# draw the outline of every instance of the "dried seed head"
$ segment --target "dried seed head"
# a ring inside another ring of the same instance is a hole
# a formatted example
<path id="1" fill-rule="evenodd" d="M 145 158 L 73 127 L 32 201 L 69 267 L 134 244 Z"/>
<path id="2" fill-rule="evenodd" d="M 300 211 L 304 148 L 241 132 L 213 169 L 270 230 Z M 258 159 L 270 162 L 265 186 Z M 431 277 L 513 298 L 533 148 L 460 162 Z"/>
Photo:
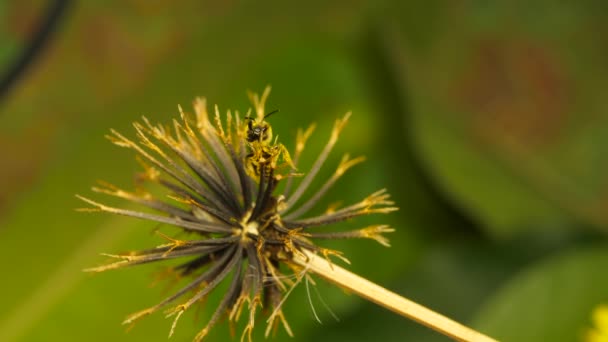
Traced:
<path id="1" fill-rule="evenodd" d="M 134 150 L 145 171 L 137 177 L 139 190 L 131 193 L 105 182 L 93 188 L 95 192 L 128 200 L 160 213 L 155 214 L 112 207 L 84 197 L 77 197 L 92 206 L 83 211 L 101 211 L 138 218 L 176 227 L 190 234 L 187 239 L 177 239 L 158 233 L 167 242 L 150 249 L 109 256 L 117 261 L 98 267 L 88 268 L 87 272 L 98 272 L 169 259 L 185 260 L 169 269 L 169 273 L 188 279 L 182 287 L 156 305 L 133 314 L 125 319 L 124 324 L 133 324 L 136 320 L 172 305 L 165 313 L 174 320 L 170 330 L 171 335 L 181 315 L 204 298 L 225 279 L 231 277 L 229 288 L 207 324 L 193 339 L 201 341 L 224 313 L 232 323 L 238 321 L 246 305 L 249 313 L 242 337 L 250 339 L 258 308 L 264 303 L 270 306 L 267 333 L 281 324 L 289 335 L 293 334 L 281 310 L 287 292 L 300 281 L 305 274 L 288 275 L 296 268 L 290 261 L 294 254 L 302 255 L 303 250 L 347 260 L 339 252 L 317 246 L 314 241 L 318 239 L 367 238 L 388 246 L 388 241 L 382 234 L 394 231 L 387 226 L 379 225 L 346 232 L 328 233 L 315 232 L 311 228 L 335 223 L 374 213 L 386 213 L 397 210 L 385 190 L 381 190 L 354 204 L 340 208 L 335 205 L 319 216 L 306 215 L 347 170 L 363 161 L 363 157 L 351 158 L 346 154 L 332 176 L 306 200 L 297 205 L 325 162 L 351 114 L 337 120 L 327 143 L 312 167 L 299 182 L 295 181 L 297 164 L 315 125 L 298 132 L 293 160 L 285 147 L 276 139 L 247 139 L 255 134 L 247 131 L 256 128 L 271 130 L 270 124 L 264 121 L 266 100 L 271 89 L 267 87 L 262 96 L 250 93 L 256 116 L 255 127 L 250 119 L 244 120 L 228 112 L 224 124 L 216 105 L 214 122 L 210 121 L 205 98 L 194 101 L 194 122 L 179 106 L 180 120 L 173 121 L 173 129 L 152 123 L 146 118 L 134 125 L 138 143 L 113 130 L 108 137 L 114 144 Z M 144 190 L 146 182 L 157 184 L 167 191 L 167 198 L 157 198 Z M 276 194 L 278 184 L 287 179 L 282 195 Z M 173 304 L 184 297 L 183 303 Z"/>

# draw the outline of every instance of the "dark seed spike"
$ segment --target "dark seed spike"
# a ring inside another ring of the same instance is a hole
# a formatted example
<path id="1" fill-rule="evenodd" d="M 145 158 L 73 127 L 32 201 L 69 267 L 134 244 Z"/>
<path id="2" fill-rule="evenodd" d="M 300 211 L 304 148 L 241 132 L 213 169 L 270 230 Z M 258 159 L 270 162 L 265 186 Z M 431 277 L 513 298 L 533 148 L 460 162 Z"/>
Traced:
<path id="1" fill-rule="evenodd" d="M 384 234 L 394 232 L 394 229 L 387 225 L 372 225 L 366 227 L 355 230 L 344 232 L 316 233 L 310 233 L 306 236 L 312 239 L 371 239 L 376 241 L 382 245 L 390 247 L 389 239 L 385 237 Z"/>
<path id="2" fill-rule="evenodd" d="M 141 254 L 142 258 L 130 261 L 126 260 L 120 267 L 127 267 L 144 264 L 156 261 L 162 260 L 166 260 L 190 256 L 196 255 L 209 254 L 213 253 L 219 250 L 225 249 L 228 245 L 222 245 L 220 246 L 197 246 L 172 250 L 170 253 L 159 251 L 158 253 L 142 255 Z M 109 264 L 108 266 L 113 264 Z"/>
<path id="3" fill-rule="evenodd" d="M 267 184 L 261 199 L 260 200 L 260 204 L 256 206 L 257 212 L 253 211 L 256 219 L 261 221 L 263 216 L 267 213 L 268 208 L 272 199 L 272 190 L 273 192 L 277 181 L 273 178 L 273 171 L 271 168 L 270 172 L 268 184 Z"/>
<path id="4" fill-rule="evenodd" d="M 235 179 L 230 175 L 236 175 L 236 172 L 222 167 L 220 158 L 213 154 L 208 147 L 209 143 L 205 144 L 206 139 L 199 139 L 198 135 L 194 132 L 189 124 L 185 115 L 181 115 L 185 125 L 182 129 L 188 137 L 190 144 L 198 149 L 202 154 L 205 160 L 204 167 L 210 166 L 214 172 L 210 175 L 218 181 L 224 184 L 225 188 L 230 188 L 232 193 L 235 194 L 235 187 L 233 187 L 234 183 L 229 181 Z M 226 175 L 228 173 L 228 178 Z"/>
<path id="5" fill-rule="evenodd" d="M 150 249 L 137 251 L 134 255 L 144 255 L 154 253 L 163 253 L 170 250 L 173 251 L 178 251 L 189 248 L 199 247 L 208 246 L 206 247 L 222 246 L 226 247 L 242 238 L 236 235 L 225 235 L 221 237 L 216 237 L 203 239 L 199 240 L 192 240 L 180 241 L 173 243 Z"/>
<path id="6" fill-rule="evenodd" d="M 173 269 L 180 272 L 181 276 L 187 276 L 196 270 L 205 266 L 214 260 L 214 253 L 210 253 L 198 257 L 185 263 L 179 265 L 174 267 Z"/>
<path id="7" fill-rule="evenodd" d="M 272 285 L 272 282 L 269 282 L 267 286 L 264 286 L 263 290 L 263 294 L 262 299 L 263 297 L 263 302 L 262 307 L 265 308 L 265 311 L 269 309 L 267 308 L 270 308 L 270 301 L 269 303 L 270 297 L 270 289 Z"/>
<path id="8" fill-rule="evenodd" d="M 300 158 L 305 147 L 308 139 L 314 130 L 316 126 L 314 123 L 305 130 L 298 129 L 297 135 L 295 143 L 295 152 L 294 157 L 292 161 L 294 167 L 296 168 L 298 167 Z M 286 184 L 283 190 L 283 196 L 287 198 L 291 196 L 290 195 L 291 189 L 294 181 L 294 177 L 288 177 Z"/>
<path id="9" fill-rule="evenodd" d="M 163 223 L 170 224 L 187 230 L 208 233 L 232 233 L 233 227 L 225 225 L 185 221 L 178 218 L 167 217 L 129 210 L 110 207 L 93 201 L 83 197 L 77 196 L 82 200 L 98 208 L 97 211 L 103 211 L 125 216 L 127 216 Z"/>
<path id="10" fill-rule="evenodd" d="M 265 288 L 265 296 L 266 306 L 273 308 L 271 309 L 278 309 L 282 300 L 282 295 L 280 287 L 274 282 L 273 281 L 270 285 Z"/>
<path id="11" fill-rule="evenodd" d="M 159 211 L 167 213 L 173 216 L 178 217 L 182 219 L 191 221 L 198 220 L 194 215 L 189 212 L 166 203 L 158 200 L 147 200 L 143 199 L 139 200 L 133 199 L 131 201 L 141 204 L 149 208 Z"/>
<path id="12" fill-rule="evenodd" d="M 207 198 L 197 193 L 191 191 L 182 187 L 178 184 L 173 183 L 167 180 L 161 178 L 157 180 L 158 183 L 169 190 L 174 194 L 180 197 L 185 198 L 191 198 L 195 199 L 200 203 L 205 203 L 213 207 L 226 213 L 229 212 L 228 209 L 223 206 L 223 204 L 211 201 Z"/>
<path id="13" fill-rule="evenodd" d="M 371 194 L 367 197 L 361 201 L 333 212 L 329 215 L 337 215 L 344 214 L 350 212 L 354 212 L 366 208 L 370 208 L 374 205 L 377 209 L 381 206 L 390 206 L 394 205 L 394 202 L 389 200 L 390 195 L 386 191 L 386 189 L 382 189 Z"/>
<path id="14" fill-rule="evenodd" d="M 216 156 L 212 155 L 208 148 L 202 142 L 197 139 L 197 145 L 203 154 L 205 158 L 210 162 L 206 163 L 212 167 L 217 179 L 221 180 L 225 184 L 229 183 L 224 171 L 218 163 L 221 163 Z"/>
<path id="15" fill-rule="evenodd" d="M 262 262 L 259 258 L 257 251 L 253 244 L 248 244 L 246 247 L 247 255 L 249 262 L 249 266 L 254 268 L 254 275 L 252 287 L 254 297 L 260 295 L 261 291 L 263 287 L 263 280 L 265 272 Z"/>
<path id="16" fill-rule="evenodd" d="M 152 143 L 145 137 L 144 133 L 149 134 L 170 150 L 190 168 L 203 182 L 213 193 L 211 195 L 219 201 L 228 190 L 227 188 L 218 190 L 221 186 L 213 175 L 206 168 L 207 164 L 215 166 L 215 161 L 211 159 L 207 159 L 208 163 L 203 163 L 202 161 L 198 160 L 189 152 L 180 147 L 183 143 L 180 132 L 184 129 L 180 126 L 176 126 L 177 140 L 169 135 L 163 128 L 152 125 L 147 119 L 144 119 L 145 127 L 142 125 L 138 131 L 141 136 L 146 138 L 146 142 Z M 182 168 L 163 152 L 157 151 L 158 155 L 159 154 L 181 173 L 190 176 L 188 172 Z M 226 197 L 222 199 L 226 201 Z"/>
<path id="17" fill-rule="evenodd" d="M 168 145 L 202 181 L 210 190 L 217 201 L 223 202 L 230 211 L 233 216 L 240 216 L 240 209 L 235 201 L 236 194 L 233 192 L 231 187 L 224 182 L 217 182 L 206 168 L 203 167 L 200 162 L 192 158 L 192 156 L 178 149 Z"/>
<path id="18" fill-rule="evenodd" d="M 238 177 L 237 172 L 235 165 L 231 162 L 230 157 L 224 147 L 224 145 L 221 140 L 215 127 L 213 127 L 210 122 L 206 131 L 202 132 L 204 137 L 212 150 L 214 154 L 219 160 L 224 169 L 229 175 L 231 179 L 235 179 Z"/>
<path id="19" fill-rule="evenodd" d="M 235 175 L 236 173 L 231 169 L 227 169 L 224 165 L 220 165 L 222 162 L 219 157 L 213 154 L 209 149 L 203 142 L 203 141 L 195 137 L 191 144 L 196 144 L 196 145 L 202 153 L 205 158 L 208 162 L 207 164 L 211 166 L 214 172 L 216 179 L 223 183 L 225 188 L 229 188 L 231 193 L 236 197 L 236 188 L 235 177 L 226 177 L 226 172 L 230 175 Z"/>
<path id="20" fill-rule="evenodd" d="M 282 322 L 287 332 L 290 336 L 294 336 L 290 328 L 284 318 L 283 314 L 279 312 L 277 316 L 277 311 L 281 311 L 281 307 L 283 296 L 281 290 L 275 282 L 266 287 L 264 292 L 265 306 L 270 314 L 272 320 L 268 320 L 265 336 L 269 336 L 270 332 L 273 331 L 273 337 L 276 332 L 279 322 Z"/>
<path id="21" fill-rule="evenodd" d="M 340 215 L 323 215 L 316 217 L 302 220 L 290 221 L 283 221 L 285 227 L 290 228 L 307 228 L 311 227 L 327 225 L 344 221 L 357 217 L 371 214 L 374 212 L 364 211 L 357 211 L 355 212 L 342 214 Z"/>
<path id="22" fill-rule="evenodd" d="M 165 253 L 169 251 L 176 252 L 190 248 L 207 247 L 220 247 L 220 249 L 227 246 L 241 237 L 238 236 L 225 236 L 227 237 L 199 240 L 195 240 L 181 241 L 181 246 L 179 243 L 175 244 L 170 244 L 164 245 L 154 248 L 142 250 L 135 251 L 130 254 L 125 254 L 125 256 L 129 255 L 138 256 L 143 256 L 155 254 L 161 254 Z"/>
<path id="23" fill-rule="evenodd" d="M 233 270 L 236 263 L 240 260 L 242 255 L 240 246 L 234 245 L 226 253 L 230 255 L 230 258 L 228 262 L 224 264 L 222 268 L 219 268 L 219 272 L 213 277 L 203 289 L 199 291 L 186 302 L 185 305 L 189 306 L 193 304 L 202 298 L 206 295 L 212 290 Z"/>
<path id="24" fill-rule="evenodd" d="M 322 151 L 317 158 L 312 167 L 293 193 L 288 200 L 285 207 L 284 212 L 288 212 L 298 201 L 312 182 L 326 160 L 331 151 L 337 142 L 339 134 L 348 120 L 350 113 L 347 113 L 344 118 L 336 120 L 330 138 Z"/>
<path id="25" fill-rule="evenodd" d="M 288 220 L 295 219 L 307 212 L 319 202 L 319 201 L 325 194 L 337 181 L 344 173 L 354 166 L 362 162 L 365 158 L 361 157 L 350 159 L 347 153 L 342 159 L 338 167 L 334 173 L 307 201 L 298 208 L 287 215 L 284 218 Z"/>
<path id="26" fill-rule="evenodd" d="M 268 178 L 268 183 L 263 193 L 261 198 L 256 202 L 256 206 L 253 213 L 252 217 L 259 220 L 259 218 L 267 212 L 267 208 L 272 205 L 271 201 L 273 201 L 272 193 L 276 187 L 277 181 L 274 177 L 274 169 L 270 168 L 270 174 L 266 175 L 266 178 Z"/>
<path id="27" fill-rule="evenodd" d="M 155 309 L 157 309 L 165 306 L 182 296 L 202 283 L 217 278 L 217 275 L 226 265 L 229 259 L 233 254 L 235 247 L 236 246 L 232 246 L 223 250 L 221 258 L 214 263 L 207 271 L 197 277 L 192 281 L 175 293 L 154 306 Z"/>
<path id="28" fill-rule="evenodd" d="M 251 289 L 253 285 L 253 278 L 254 280 L 256 270 L 252 267 L 250 260 L 245 267 L 244 276 L 241 289 L 240 296 L 249 296 Z M 248 255 L 247 253 L 247 257 L 248 259 Z"/>
<path id="29" fill-rule="evenodd" d="M 153 198 L 148 198 L 152 196 L 142 196 L 122 190 L 108 183 L 102 183 L 100 187 L 93 187 L 93 191 L 120 198 L 126 199 L 152 209 L 159 211 L 164 212 L 176 217 L 187 220 L 196 220 L 196 217 L 187 211 L 169 204 Z"/>
<path id="30" fill-rule="evenodd" d="M 242 292 L 243 284 L 243 276 L 244 278 L 243 266 L 246 262 L 242 259 L 240 263 L 236 266 L 235 270 L 238 270 L 239 279 L 238 281 L 237 288 L 232 291 L 229 301 L 228 308 L 232 308 L 237 301 L 239 297 Z"/>
<path id="31" fill-rule="evenodd" d="M 276 281 L 271 272 L 267 271 L 265 276 L 264 299 L 264 307 L 269 307 L 269 304 L 272 304 L 272 300 L 273 294 L 272 290 L 279 290 L 279 301 L 281 300 L 280 289 Z M 276 269 L 279 270 L 280 264 L 275 260 L 269 260 L 270 264 Z"/>
<path id="32" fill-rule="evenodd" d="M 266 181 L 267 180 L 266 173 L 266 167 L 263 163 L 260 168 L 260 175 L 258 187 L 257 196 L 255 202 L 255 206 L 250 221 L 255 221 L 258 217 L 260 211 L 263 204 L 262 201 L 265 193 Z"/>
<path id="33" fill-rule="evenodd" d="M 283 240 L 279 240 L 270 238 L 266 238 L 264 242 L 269 245 L 284 245 L 285 243 L 285 241 Z"/>
<path id="34" fill-rule="evenodd" d="M 323 164 L 327 158 L 330 152 L 334 145 L 328 143 L 324 149 L 318 157 L 310 171 L 306 175 L 304 179 L 300 182 L 294 193 L 290 196 L 285 209 L 285 212 L 288 212 L 297 202 L 304 193 L 310 184 L 313 180 Z"/>
<path id="35" fill-rule="evenodd" d="M 172 190 L 175 194 L 184 199 L 190 200 L 194 201 L 191 204 L 206 212 L 212 216 L 222 221 L 228 225 L 232 226 L 234 222 L 234 217 L 230 216 L 229 212 L 214 208 L 214 207 L 206 204 L 198 198 L 194 196 L 189 192 L 172 183 L 162 180 L 159 182 L 164 186 Z M 196 218 L 197 222 L 201 220 L 200 218 Z"/>
<path id="36" fill-rule="evenodd" d="M 258 214 L 261 215 L 265 214 L 267 212 L 267 208 L 272 204 L 273 199 L 272 194 L 274 191 L 276 187 L 278 181 L 277 180 L 274 176 L 274 170 L 272 167 L 268 176 L 268 184 L 264 193 L 264 195 L 262 199 L 262 205 Z"/>
<path id="37" fill-rule="evenodd" d="M 300 248 L 303 248 L 311 251 L 316 252 L 320 251 L 322 248 L 311 243 L 309 243 L 300 239 L 294 239 L 292 240 L 294 244 L 294 245 Z"/>
<path id="38" fill-rule="evenodd" d="M 198 240 L 188 240 L 188 244 L 195 245 L 203 245 L 201 246 L 208 245 L 216 245 L 229 243 L 233 243 L 238 241 L 242 238 L 241 237 L 237 235 L 226 235 L 219 237 L 215 237 Z"/>
<path id="39" fill-rule="evenodd" d="M 247 155 L 246 139 L 237 139 L 236 146 L 237 144 L 236 151 L 238 156 L 240 160 L 244 160 L 246 155 Z M 240 129 L 240 120 L 238 114 L 237 117 L 237 129 Z M 246 117 L 243 119 L 245 120 L 248 118 Z M 247 124 L 249 127 L 249 122 Z"/>
<path id="40" fill-rule="evenodd" d="M 233 226 L 237 220 L 236 219 L 236 218 L 231 216 L 227 216 L 222 212 L 204 204 L 199 203 L 195 199 L 191 198 L 192 202 L 193 205 L 206 212 L 230 226 Z"/>
<path id="41" fill-rule="evenodd" d="M 181 178 L 176 172 L 152 156 L 145 150 L 140 146 L 134 142 L 128 139 L 115 130 L 110 130 L 114 136 L 108 136 L 108 138 L 116 144 L 134 149 L 138 153 L 154 165 L 162 170 L 167 174 L 182 184 L 192 189 L 193 185 L 189 181 L 188 179 Z"/>
<path id="42" fill-rule="evenodd" d="M 328 213 L 314 217 L 303 219 L 290 221 L 290 220 L 283 221 L 285 228 L 306 227 L 325 225 L 342 221 L 359 216 L 377 213 L 387 213 L 398 210 L 398 208 L 392 206 L 393 202 L 389 200 L 389 196 L 384 188 L 370 195 L 363 200 L 359 202 L 331 213 Z"/>
<path id="43" fill-rule="evenodd" d="M 235 261 L 235 265 L 231 267 L 234 271 L 233 270 L 234 275 L 228 290 L 226 294 L 222 299 L 220 303 L 212 315 L 209 321 L 203 330 L 196 336 L 195 340 L 201 340 L 217 322 L 222 314 L 229 308 L 232 301 L 236 298 L 235 294 L 238 295 L 238 289 L 241 282 L 242 272 L 242 252 L 240 247 L 236 253 L 234 257 Z"/>
<path id="44" fill-rule="evenodd" d="M 210 195 L 207 189 L 203 186 L 201 182 L 197 181 L 187 170 L 183 168 L 150 140 L 150 139 L 146 134 L 146 128 L 138 124 L 134 124 L 140 138 L 147 147 L 153 150 L 159 155 L 168 163 L 169 167 L 163 165 L 163 170 L 171 175 L 181 183 L 185 185 L 193 191 L 198 193 L 202 196 L 209 198 Z M 163 140 L 159 140 L 165 144 L 167 143 Z M 143 156 L 147 157 L 147 154 Z"/>
<path id="45" fill-rule="evenodd" d="M 277 231 L 281 233 L 287 234 L 290 233 L 290 229 L 288 229 L 278 224 L 274 223 L 272 223 L 272 228 Z"/>
<path id="46" fill-rule="evenodd" d="M 245 168 L 241 159 L 237 156 L 236 152 L 231 144 L 226 144 L 238 172 L 239 180 L 243 197 L 243 212 L 247 210 L 250 204 L 251 198 L 251 181 L 250 177 L 246 173 Z"/>
<path id="47" fill-rule="evenodd" d="M 362 238 L 361 231 L 359 230 L 354 230 L 352 231 L 341 232 L 321 233 L 308 233 L 307 237 L 309 237 L 315 239 L 343 239 Z"/>
<path id="48" fill-rule="evenodd" d="M 286 228 L 296 228 L 294 227 L 305 228 L 331 224 L 348 220 L 357 217 L 379 213 L 388 213 L 399 209 L 395 207 L 381 207 L 377 208 L 365 208 L 358 210 L 349 212 L 328 214 L 302 220 L 288 221 L 282 221 Z"/>

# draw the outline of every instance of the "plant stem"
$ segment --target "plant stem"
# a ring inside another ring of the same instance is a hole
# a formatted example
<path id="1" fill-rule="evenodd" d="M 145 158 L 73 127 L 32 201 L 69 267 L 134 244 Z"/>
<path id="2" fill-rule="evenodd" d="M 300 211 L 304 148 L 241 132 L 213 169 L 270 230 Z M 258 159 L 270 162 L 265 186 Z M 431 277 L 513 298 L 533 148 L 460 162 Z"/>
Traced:
<path id="1" fill-rule="evenodd" d="M 496 340 L 463 325 L 453 320 L 405 298 L 324 259 L 311 252 L 303 250 L 304 255 L 294 254 L 292 261 L 299 266 L 303 267 L 327 280 L 364 298 L 407 318 L 411 319 L 443 334 L 457 341 L 478 342 L 497 342 Z"/>

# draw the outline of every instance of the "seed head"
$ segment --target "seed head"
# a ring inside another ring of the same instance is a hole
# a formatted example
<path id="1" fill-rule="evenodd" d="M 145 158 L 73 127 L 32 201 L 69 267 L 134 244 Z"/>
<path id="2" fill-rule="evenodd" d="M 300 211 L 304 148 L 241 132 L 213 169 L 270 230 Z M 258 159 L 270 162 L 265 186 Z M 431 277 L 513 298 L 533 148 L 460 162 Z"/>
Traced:
<path id="1" fill-rule="evenodd" d="M 377 191 L 359 202 L 340 208 L 333 206 L 320 215 L 308 215 L 310 211 L 348 169 L 363 161 L 363 157 L 352 158 L 346 154 L 332 176 L 317 189 L 309 188 L 337 141 L 340 133 L 350 117 L 350 112 L 335 122 L 329 140 L 306 175 L 295 169 L 314 126 L 298 131 L 293 160 L 287 149 L 276 138 L 272 139 L 271 127 L 265 120 L 265 102 L 271 89 L 267 87 L 262 95 L 249 94 L 257 116 L 241 118 L 237 111 L 233 116 L 230 111 L 222 118 L 216 105 L 213 122 L 207 110 L 205 99 L 195 99 L 193 119 L 179 107 L 180 120 L 173 120 L 173 128 L 153 124 L 147 119 L 134 123 L 137 141 L 132 140 L 113 130 L 108 137 L 114 144 L 134 150 L 144 170 L 137 176 L 136 191 L 129 192 L 107 183 L 101 183 L 92 191 L 135 202 L 157 213 L 130 210 L 112 207 L 84 197 L 77 196 L 92 206 L 82 211 L 100 211 L 129 216 L 172 226 L 187 233 L 187 239 L 179 239 L 158 233 L 167 243 L 148 249 L 119 254 L 104 254 L 116 261 L 86 271 L 97 272 L 177 258 L 185 261 L 167 270 L 180 279 L 187 279 L 181 288 L 157 304 L 128 316 L 123 323 L 130 325 L 140 318 L 161 310 L 174 319 L 170 332 L 171 336 L 181 315 L 194 305 L 198 305 L 224 280 L 229 282 L 228 289 L 206 326 L 195 336 L 194 341 L 201 341 L 224 314 L 235 324 L 246 307 L 249 313 L 242 337 L 250 339 L 258 309 L 264 305 L 269 316 L 266 335 L 280 324 L 293 335 L 281 309 L 285 294 L 303 277 L 304 271 L 290 260 L 305 250 L 327 257 L 331 255 L 344 259 L 340 252 L 315 245 L 315 241 L 323 239 L 368 238 L 388 246 L 388 240 L 381 234 L 394 231 L 385 225 L 377 225 L 345 232 L 317 232 L 315 228 L 375 213 L 386 213 L 397 210 L 385 190 Z M 160 198 L 145 190 L 153 183 L 166 191 L 166 198 Z M 301 197 L 308 190 L 313 194 L 306 201 Z M 285 180 L 285 185 L 278 192 L 278 185 Z"/>

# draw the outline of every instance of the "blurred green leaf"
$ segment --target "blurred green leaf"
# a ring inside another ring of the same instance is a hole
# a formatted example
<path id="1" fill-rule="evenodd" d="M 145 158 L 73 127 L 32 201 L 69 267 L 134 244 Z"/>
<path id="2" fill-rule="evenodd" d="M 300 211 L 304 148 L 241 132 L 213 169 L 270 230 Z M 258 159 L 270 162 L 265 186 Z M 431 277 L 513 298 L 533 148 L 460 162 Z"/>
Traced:
<path id="1" fill-rule="evenodd" d="M 387 47 L 393 54 L 393 59 L 408 73 L 401 75 L 410 97 L 414 117 L 411 122 L 420 156 L 428 170 L 456 205 L 466 210 L 495 237 L 507 237 L 526 229 L 551 226 L 558 222 L 584 221 L 598 227 L 607 227 L 605 170 L 608 165 L 606 135 L 608 107 L 603 99 L 608 70 L 605 66 L 608 50 L 600 42 L 606 33 L 605 16 L 599 13 L 596 2 L 550 4 L 546 1 L 536 1 L 531 4 L 505 2 L 499 3 L 470 2 L 463 4 L 441 0 L 426 8 L 413 3 L 399 5 L 406 17 L 415 16 L 412 20 L 400 20 L 397 28 L 387 27 Z"/>
<path id="2" fill-rule="evenodd" d="M 175 116 L 177 103 L 187 111 L 194 96 L 207 96 L 211 104 L 243 112 L 249 107 L 244 90 L 260 91 L 268 83 L 274 87 L 268 106 L 282 110 L 271 122 L 283 142 L 291 148 L 296 128 L 315 122 L 319 125 L 303 156 L 303 165 L 310 165 L 327 139 L 333 120 L 352 109 L 352 119 L 320 177 L 329 175 L 343 153 L 368 156 L 368 161 L 349 172 L 335 187 L 324 204 L 338 200 L 353 201 L 379 188 L 387 187 L 402 210 L 386 218 L 373 217 L 345 225 L 378 223 L 378 218 L 398 229 L 390 236 L 393 248 L 387 249 L 367 241 L 329 243 L 325 246 L 343 250 L 352 263 L 350 269 L 465 323 L 489 295 L 524 264 L 579 243 L 569 232 L 586 226 L 603 227 L 605 222 L 606 116 L 608 110 L 601 90 L 606 88 L 605 45 L 597 44 L 606 34 L 604 15 L 583 4 L 506 5 L 441 1 L 421 2 L 313 2 L 300 6 L 278 1 L 263 3 L 153 2 L 135 0 L 116 2 L 83 2 L 74 7 L 42 61 L 24 78 L 0 110 L 0 190 L 0 261 L 3 273 L 0 320 L 0 341 L 96 340 L 131 341 L 163 340 L 172 322 L 159 313 L 139 322 L 127 335 L 120 323 L 125 315 L 160 301 L 164 286 L 148 287 L 156 268 L 149 266 L 88 277 L 80 271 L 101 261 L 97 254 L 144 248 L 160 242 L 149 232 L 156 227 L 133 219 L 75 213 L 72 209 L 81 205 L 72 194 L 90 194 L 87 189 L 99 178 L 130 189 L 137 166 L 130 152 L 110 145 L 102 136 L 112 127 L 132 137 L 131 123 L 143 114 L 156 122 L 167 122 Z M 440 339 L 444 337 L 319 281 L 319 294 L 342 321 L 335 323 L 312 288 L 309 296 L 303 283 L 293 292 L 284 309 L 298 341 Z M 203 307 L 197 320 L 193 315 L 182 318 L 174 339 L 189 340 L 204 323 L 208 313 Z M 0 23 L 0 62 L 13 54 L 18 38 Z M 0 11 L 16 11 L 11 25 L 18 29 L 32 9 L 0 3 Z M 233 340 L 226 323 L 213 330 L 209 340 Z M 562 319 L 583 330 L 588 316 L 582 312 Z M 572 282 L 571 287 L 583 286 L 582 292 L 599 293 L 606 283 L 579 285 Z M 480 329 L 495 329 L 492 308 L 503 302 L 486 306 L 489 319 Z M 479 237 L 480 228 L 503 240 L 498 245 Z M 262 339 L 264 322 L 259 319 L 254 340 Z M 316 324 L 310 302 L 314 305 L 324 325 Z M 554 283 L 542 283 L 543 289 L 553 292 Z M 519 312 L 508 313 L 513 321 L 522 316 Z M 288 338 L 279 329 L 276 341 Z M 534 229 L 537 233 L 510 236 Z"/>
<path id="3" fill-rule="evenodd" d="M 594 247 L 579 248 L 564 253 L 534 265 L 512 279 L 486 303 L 476 315 L 474 326 L 502 341 L 581 341 L 585 331 L 591 326 L 590 315 L 595 306 L 608 301 L 608 273 L 604 271 L 608 268 L 608 245 L 602 244 Z"/>

